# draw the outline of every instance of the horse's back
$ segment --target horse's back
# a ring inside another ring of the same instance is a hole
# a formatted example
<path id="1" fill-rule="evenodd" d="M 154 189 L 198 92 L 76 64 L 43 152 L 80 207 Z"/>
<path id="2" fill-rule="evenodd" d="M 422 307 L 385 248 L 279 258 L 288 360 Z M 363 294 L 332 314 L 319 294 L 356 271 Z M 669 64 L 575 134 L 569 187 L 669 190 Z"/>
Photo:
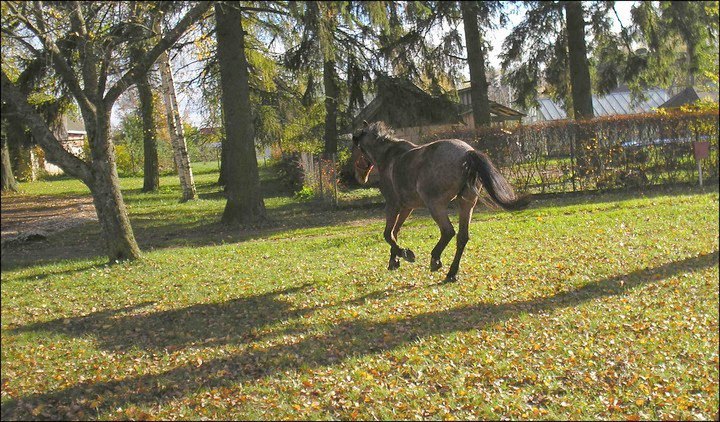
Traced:
<path id="1" fill-rule="evenodd" d="M 430 201 L 449 201 L 461 191 L 465 181 L 465 177 L 463 164 L 469 151 L 474 150 L 469 144 L 457 139 L 435 141 L 412 149 L 401 156 L 394 165 L 393 178 L 396 191 L 405 203 L 417 205 L 418 199 L 426 203 Z"/>

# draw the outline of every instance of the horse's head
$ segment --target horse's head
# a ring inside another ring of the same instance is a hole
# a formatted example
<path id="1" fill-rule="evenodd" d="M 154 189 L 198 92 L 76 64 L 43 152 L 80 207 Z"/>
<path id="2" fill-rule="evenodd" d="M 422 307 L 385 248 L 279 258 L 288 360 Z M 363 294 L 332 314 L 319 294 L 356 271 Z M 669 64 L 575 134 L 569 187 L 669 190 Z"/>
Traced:
<path id="1" fill-rule="evenodd" d="M 374 166 L 364 155 L 358 147 L 353 147 L 352 154 L 351 158 L 353 162 L 354 170 L 354 175 L 356 179 L 359 183 L 363 184 L 367 183 L 370 174 Z"/>
<path id="2" fill-rule="evenodd" d="M 376 122 L 371 125 L 367 121 L 363 121 L 363 128 L 357 131 L 352 137 L 353 141 L 352 160 L 353 160 L 355 177 L 357 181 L 363 184 L 367 183 L 370 173 L 374 166 L 374 159 L 372 155 L 376 145 L 384 134 L 388 130 L 383 122 Z"/>

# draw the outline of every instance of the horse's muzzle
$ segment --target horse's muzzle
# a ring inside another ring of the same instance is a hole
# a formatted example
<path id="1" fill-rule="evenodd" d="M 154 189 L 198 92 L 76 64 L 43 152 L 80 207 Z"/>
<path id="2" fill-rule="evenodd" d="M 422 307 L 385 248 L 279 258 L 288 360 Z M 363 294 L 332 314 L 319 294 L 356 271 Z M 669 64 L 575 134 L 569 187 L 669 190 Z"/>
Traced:
<path id="1" fill-rule="evenodd" d="M 374 166 L 363 156 L 361 156 L 354 162 L 355 176 L 357 181 L 362 184 L 366 184 L 368 180 L 370 174 Z"/>

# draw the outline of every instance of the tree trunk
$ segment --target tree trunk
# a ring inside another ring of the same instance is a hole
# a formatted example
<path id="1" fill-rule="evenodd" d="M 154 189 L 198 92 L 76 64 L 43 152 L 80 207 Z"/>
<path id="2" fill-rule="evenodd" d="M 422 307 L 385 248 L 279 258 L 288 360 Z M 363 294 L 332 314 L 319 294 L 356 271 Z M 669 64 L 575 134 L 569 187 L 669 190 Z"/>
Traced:
<path id="1" fill-rule="evenodd" d="M 226 142 L 221 140 L 220 162 L 218 182 L 218 185 L 224 188 L 226 186 L 227 174 L 226 176 L 227 164 L 227 153 Z"/>
<path id="2" fill-rule="evenodd" d="M 10 161 L 9 151 L 7 143 L 6 137 L 2 135 L 0 152 L 1 158 L 1 167 L 0 171 L 1 175 L 1 180 L 2 192 L 10 191 L 17 192 L 18 190 L 18 185 L 13 173 Z"/>
<path id="3" fill-rule="evenodd" d="M 488 83 L 486 77 L 484 48 L 478 27 L 477 16 L 477 7 L 475 3 L 470 1 L 460 1 L 465 31 L 466 46 L 471 84 L 470 92 L 472 109 L 475 127 L 489 126 L 491 122 L 490 104 L 488 96 Z"/>
<path id="4" fill-rule="evenodd" d="M 57 164 L 67 173 L 82 180 L 90 189 L 105 241 L 107 254 L 111 263 L 120 260 L 141 258 L 140 252 L 134 237 L 120 189 L 113 148 L 109 135 L 110 123 L 110 108 L 103 113 L 105 103 L 94 104 L 97 111 L 81 108 L 91 148 L 92 164 L 87 163 L 65 150 L 39 114 L 27 103 L 27 99 L 9 80 L 6 74 L 2 71 L 2 101 L 12 107 L 24 124 L 29 128 L 35 139 L 43 148 L 50 159 Z"/>
<path id="5" fill-rule="evenodd" d="M 168 52 L 163 52 L 159 58 L 159 64 L 161 72 L 162 87 L 168 122 L 168 126 L 174 153 L 174 158 L 178 171 L 180 182 L 183 192 L 182 201 L 195 200 L 197 196 L 185 138 L 182 124 L 177 103 L 171 67 Z"/>
<path id="6" fill-rule="evenodd" d="M 217 54 L 220 72 L 225 140 L 226 160 L 224 164 L 227 201 L 222 220 L 225 224 L 252 224 L 265 219 L 266 213 L 260 186 L 259 175 L 254 139 L 254 130 L 249 98 L 249 78 L 245 50 L 241 11 L 236 8 L 217 3 L 215 7 L 216 14 Z"/>
<path id="7" fill-rule="evenodd" d="M 691 42 L 686 42 L 687 46 L 686 47 L 687 73 L 687 77 L 686 88 L 693 88 L 695 84 L 695 74 L 699 71 L 695 58 L 695 47 Z"/>
<path id="8" fill-rule="evenodd" d="M 323 77 L 325 96 L 325 108 L 326 112 L 324 138 L 324 154 L 327 156 L 337 152 L 337 103 L 338 91 L 335 70 L 335 61 L 329 60 L 324 62 Z"/>
<path id="9" fill-rule="evenodd" d="M 31 147 L 30 136 L 26 131 L 25 127 L 17 120 L 11 119 L 8 123 L 6 129 L 6 141 L 8 142 L 11 166 L 14 170 L 14 174 L 17 180 L 27 182 L 36 180 L 37 176 L 37 171 Z"/>
<path id="10" fill-rule="evenodd" d="M 93 196 L 93 201 L 102 231 L 108 256 L 111 262 L 140 258 L 141 254 L 133 233 L 128 214 L 121 192 L 115 157 L 113 151 L 114 147 L 110 138 L 110 109 L 103 113 L 102 108 L 103 104 L 98 104 L 96 113 L 83 109 L 83 118 L 91 147 L 90 152 L 92 160 L 90 166 L 92 176 L 87 184 Z"/>
<path id="11" fill-rule="evenodd" d="M 591 83 L 584 28 L 585 24 L 583 10 L 581 2 L 577 1 L 566 1 L 565 6 L 566 20 L 568 40 L 568 47 L 571 89 L 573 105 L 574 120 L 591 119 L 594 115 L 593 111 L 592 98 Z"/>
<path id="12" fill-rule="evenodd" d="M 153 97 L 148 76 L 145 74 L 139 78 L 137 85 L 139 95 L 140 111 L 143 127 L 144 170 L 144 181 L 142 191 L 147 193 L 159 190 L 159 168 L 156 133 L 156 128 L 154 118 L 154 110 Z"/>
<path id="13" fill-rule="evenodd" d="M 567 1 L 565 5 L 566 25 L 568 40 L 568 52 L 571 90 L 573 106 L 572 111 L 575 120 L 591 119 L 594 115 L 592 101 L 591 83 L 584 30 L 585 24 L 582 3 L 578 1 Z M 577 131 L 577 145 L 575 149 L 577 153 L 577 171 L 580 176 L 586 176 L 599 173 L 598 164 L 593 162 L 591 150 L 589 145 L 592 141 L 593 134 L 586 129 L 584 125 L 580 124 Z"/>
<path id="14" fill-rule="evenodd" d="M 94 159 L 105 156 L 105 161 L 101 160 L 93 161 L 92 166 L 94 179 L 90 186 L 94 204 L 99 221 L 101 225 L 107 253 L 111 262 L 140 258 L 140 251 L 134 236 L 127 211 L 121 193 L 114 156 L 107 153 L 107 147 L 99 146 L 108 143 L 97 138 L 98 145 L 92 153 Z"/>

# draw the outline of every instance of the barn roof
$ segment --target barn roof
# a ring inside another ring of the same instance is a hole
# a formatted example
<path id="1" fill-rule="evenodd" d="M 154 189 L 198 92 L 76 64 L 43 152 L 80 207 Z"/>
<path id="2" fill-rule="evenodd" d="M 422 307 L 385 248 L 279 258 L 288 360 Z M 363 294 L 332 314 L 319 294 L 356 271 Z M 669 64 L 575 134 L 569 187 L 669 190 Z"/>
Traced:
<path id="1" fill-rule="evenodd" d="M 492 100 L 489 100 L 490 104 L 490 108 L 491 114 L 497 116 L 501 120 L 519 120 L 527 114 L 511 108 L 496 102 Z M 463 83 L 462 87 L 458 91 L 459 96 L 466 91 L 470 91 L 471 84 L 469 81 Z M 468 105 L 462 113 L 463 115 L 472 112 L 472 107 Z"/>
<path id="2" fill-rule="evenodd" d="M 371 102 L 356 115 L 352 123 L 354 127 L 359 126 L 363 120 L 372 121 L 381 120 L 396 128 L 433 124 L 458 123 L 462 121 L 460 114 L 460 105 L 445 95 L 435 96 L 421 89 L 411 82 L 405 79 L 386 76 L 380 76 L 376 82 L 376 95 Z"/>

